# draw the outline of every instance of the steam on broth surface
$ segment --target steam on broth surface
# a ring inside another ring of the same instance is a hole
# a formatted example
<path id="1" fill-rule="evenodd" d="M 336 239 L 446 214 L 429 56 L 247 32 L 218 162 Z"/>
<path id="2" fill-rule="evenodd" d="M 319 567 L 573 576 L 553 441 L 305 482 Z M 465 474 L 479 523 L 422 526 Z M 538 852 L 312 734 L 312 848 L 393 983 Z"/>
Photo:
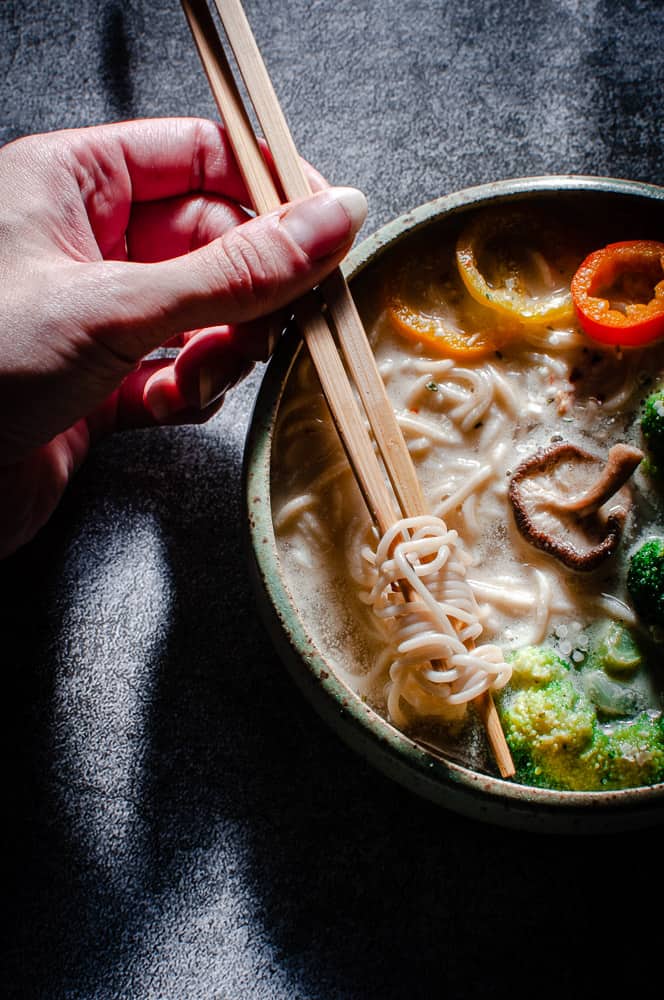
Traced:
<path id="1" fill-rule="evenodd" d="M 641 463 L 622 490 L 625 506 L 613 549 L 589 571 L 565 564 L 518 529 L 510 487 L 517 471 L 536 453 L 552 454 L 547 490 L 562 490 L 580 453 L 603 464 L 616 442 L 642 448 L 639 408 L 664 368 L 664 348 L 658 346 L 623 352 L 591 342 L 578 328 L 568 295 L 571 276 L 597 235 L 562 229 L 555 217 L 507 212 L 494 212 L 474 215 L 465 227 L 409 236 L 353 289 L 387 390 L 416 467 L 430 510 L 451 533 L 453 557 L 460 561 L 476 605 L 483 643 L 497 649 L 518 670 L 505 690 L 505 711 L 512 711 L 524 681 L 522 650 L 542 649 L 552 664 L 562 662 L 578 696 L 591 700 L 597 733 L 608 739 L 640 713 L 655 722 L 660 719 L 662 680 L 653 650 L 658 636 L 640 624 L 625 584 L 629 553 L 646 538 L 662 533 L 660 494 Z M 367 597 L 375 580 L 376 535 L 331 421 L 315 372 L 304 351 L 298 353 L 280 405 L 273 449 L 272 504 L 276 538 L 291 594 L 334 670 L 349 687 L 396 726 L 442 746 L 455 739 L 470 765 L 485 765 L 482 735 L 468 705 L 436 697 L 437 685 L 416 666 L 395 670 L 396 651 Z M 640 670 L 605 677 L 590 669 L 590 651 L 599 631 L 621 627 L 640 644 Z M 549 780 L 532 768 L 521 771 L 519 780 L 570 788 L 597 787 L 571 768 Z M 563 512 L 541 530 L 592 534 L 588 522 Z M 653 781 L 628 768 L 618 779 L 597 778 L 612 787 Z M 546 738 L 557 752 L 571 753 L 552 724 Z M 482 245 L 475 257 L 459 255 L 480 238 Z"/>

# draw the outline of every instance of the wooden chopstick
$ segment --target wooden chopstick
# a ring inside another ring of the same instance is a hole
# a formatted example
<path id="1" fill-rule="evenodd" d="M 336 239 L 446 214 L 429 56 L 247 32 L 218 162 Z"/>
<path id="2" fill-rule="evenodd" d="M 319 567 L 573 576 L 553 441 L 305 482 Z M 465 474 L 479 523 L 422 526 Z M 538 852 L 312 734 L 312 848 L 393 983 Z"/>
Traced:
<path id="1" fill-rule="evenodd" d="M 336 332 L 396 499 L 396 507 L 368 435 L 345 369 L 339 357 L 333 335 L 312 293 L 294 306 L 295 317 L 313 361 L 334 420 L 370 513 L 382 534 L 401 516 L 417 516 L 428 512 L 417 475 L 349 289 L 340 268 L 320 285 Z M 252 201 L 259 214 L 277 208 L 281 201 L 253 131 L 213 21 L 206 0 L 180 0 Z M 215 0 L 218 11 L 288 201 L 310 196 L 311 188 L 240 0 Z M 514 776 L 514 766 L 490 691 L 474 700 L 502 777 Z"/>
<path id="2" fill-rule="evenodd" d="M 353 378 L 403 515 L 413 516 L 427 512 L 423 494 L 393 409 L 390 403 L 353 300 L 341 271 L 337 269 L 321 286 L 322 293 L 330 311 L 337 335 Z M 214 0 L 245 85 L 273 158 L 276 170 L 288 200 L 295 200 L 311 195 L 311 189 L 296 148 L 244 10 L 239 0 Z"/>
<path id="3" fill-rule="evenodd" d="M 294 309 L 297 321 L 310 353 L 336 426 L 357 478 L 364 499 L 375 522 L 382 532 L 391 526 L 398 516 L 372 445 L 365 431 L 363 418 L 341 362 L 331 331 L 321 312 L 318 300 L 311 294 L 296 303 Z M 223 120 L 255 209 L 260 213 L 275 210 L 282 202 L 257 141 L 245 110 L 230 67 L 205 0 L 180 0 L 189 24 L 214 97 Z"/>

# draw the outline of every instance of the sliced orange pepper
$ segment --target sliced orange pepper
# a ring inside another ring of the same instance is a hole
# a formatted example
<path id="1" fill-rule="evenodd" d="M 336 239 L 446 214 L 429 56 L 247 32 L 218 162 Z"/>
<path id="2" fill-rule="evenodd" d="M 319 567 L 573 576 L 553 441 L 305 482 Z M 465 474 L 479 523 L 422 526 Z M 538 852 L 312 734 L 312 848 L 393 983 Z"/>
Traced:
<path id="1" fill-rule="evenodd" d="M 580 258 L 573 250 L 569 236 L 547 216 L 525 209 L 498 208 L 484 210 L 473 217 L 460 234 L 456 248 L 456 258 L 461 277 L 470 295 L 480 303 L 501 314 L 528 323 L 552 323 L 574 318 L 569 283 Z"/>
<path id="2" fill-rule="evenodd" d="M 388 314 L 393 327 L 401 334 L 432 349 L 435 353 L 461 360 L 480 359 L 498 350 L 515 335 L 518 326 L 514 322 L 506 321 L 476 302 L 467 292 L 459 278 L 454 262 L 452 252 L 421 256 L 414 255 L 404 262 L 398 270 L 388 296 Z"/>
<path id="3" fill-rule="evenodd" d="M 610 244 L 588 255 L 576 272 L 571 283 L 572 296 L 581 327 L 590 337 L 601 342 L 628 347 L 642 346 L 664 337 L 664 243 L 647 240 L 635 240 Z"/>

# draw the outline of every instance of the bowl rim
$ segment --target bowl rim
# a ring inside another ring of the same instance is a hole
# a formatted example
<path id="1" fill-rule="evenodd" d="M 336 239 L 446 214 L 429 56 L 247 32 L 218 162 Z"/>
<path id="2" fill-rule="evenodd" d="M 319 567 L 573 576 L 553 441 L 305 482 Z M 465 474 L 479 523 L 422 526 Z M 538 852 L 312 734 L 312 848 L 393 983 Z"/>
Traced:
<path id="1" fill-rule="evenodd" d="M 664 819 L 664 784 L 605 791 L 559 791 L 528 786 L 473 770 L 453 760 L 434 757 L 359 698 L 332 669 L 298 614 L 296 604 L 283 575 L 272 522 L 270 483 L 271 450 L 275 419 L 286 380 L 302 345 L 295 330 L 287 331 L 263 372 L 249 424 L 243 457 L 243 493 L 245 537 L 253 586 L 257 596 L 259 613 L 286 668 L 313 706 L 345 742 L 390 777 L 424 797 L 463 814 L 501 825 L 547 832 L 612 832 L 651 824 Z M 448 218 L 461 211 L 495 203 L 563 193 L 618 194 L 664 202 L 664 188 L 650 183 L 617 178 L 564 174 L 506 179 L 466 188 L 428 201 L 384 224 L 349 253 L 341 269 L 350 282 L 385 252 L 427 225 Z"/>

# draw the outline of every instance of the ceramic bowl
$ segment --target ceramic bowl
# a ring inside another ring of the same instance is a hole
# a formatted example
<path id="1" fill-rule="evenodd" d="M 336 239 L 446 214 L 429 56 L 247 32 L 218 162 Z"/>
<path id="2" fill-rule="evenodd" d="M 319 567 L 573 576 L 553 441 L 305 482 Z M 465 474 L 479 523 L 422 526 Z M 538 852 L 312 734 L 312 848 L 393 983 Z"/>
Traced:
<path id="1" fill-rule="evenodd" d="M 265 371 L 247 437 L 244 466 L 244 497 L 251 567 L 261 617 L 280 656 L 303 693 L 338 735 L 375 767 L 416 794 L 476 820 L 534 832 L 580 834 L 615 832 L 652 825 L 664 821 L 664 784 L 610 792 L 561 792 L 529 787 L 485 773 L 479 773 L 455 761 L 432 755 L 370 708 L 338 678 L 291 595 L 278 553 L 271 513 L 270 464 L 276 417 L 287 376 L 301 347 L 296 331 L 290 331 L 283 339 Z M 547 176 L 501 181 L 448 195 L 416 208 L 382 227 L 352 251 L 342 267 L 352 288 L 398 244 L 429 226 L 458 226 L 461 215 L 490 204 L 557 202 L 562 206 L 603 219 L 622 220 L 629 237 L 664 238 L 664 188 L 624 180 L 576 176 Z"/>

